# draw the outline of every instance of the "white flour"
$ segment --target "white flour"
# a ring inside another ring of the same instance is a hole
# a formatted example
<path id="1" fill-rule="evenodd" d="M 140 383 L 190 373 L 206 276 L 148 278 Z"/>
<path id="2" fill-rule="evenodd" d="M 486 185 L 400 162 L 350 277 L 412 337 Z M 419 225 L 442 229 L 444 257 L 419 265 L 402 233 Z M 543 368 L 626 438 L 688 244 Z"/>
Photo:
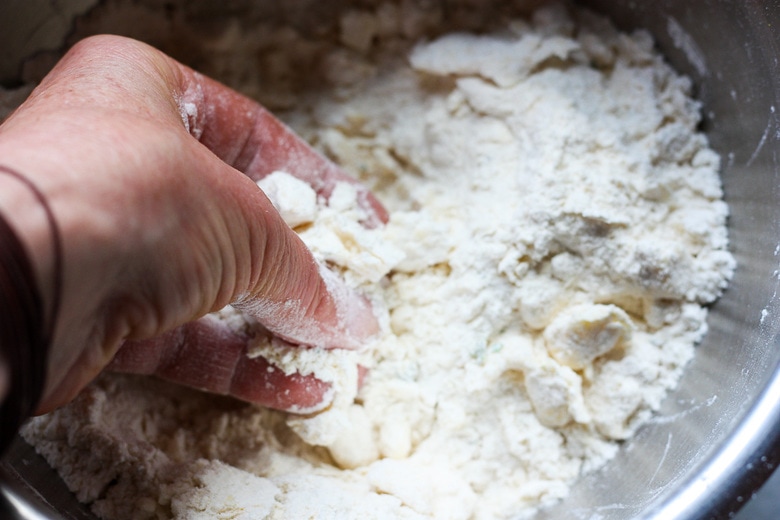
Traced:
<path id="1" fill-rule="evenodd" d="M 620 34 L 602 20 L 554 5 L 487 35 L 454 33 L 411 47 L 408 36 L 429 12 L 396 16 L 409 2 L 347 13 L 341 20 L 341 46 L 325 46 L 321 59 L 333 66 L 332 88 L 296 97 L 290 123 L 341 164 L 371 184 L 393 215 L 386 229 L 364 230 L 354 190 L 342 184 L 326 205 L 306 186 L 279 172 L 259 183 L 319 258 L 370 297 L 382 326 L 381 338 L 361 352 L 296 351 L 257 341 L 249 355 L 263 354 L 288 371 L 314 372 L 335 384 L 334 402 L 326 411 L 309 416 L 287 415 L 137 377 L 104 375 L 68 407 L 32 421 L 23 433 L 101 518 L 261 519 L 499 519 L 530 515 L 538 507 L 563 497 L 577 476 L 603 465 L 653 412 L 678 380 L 706 330 L 704 305 L 718 298 L 731 276 L 735 262 L 727 251 L 726 216 L 718 174 L 719 159 L 696 128 L 700 116 L 687 79 L 677 76 L 655 53 L 647 33 Z M 369 369 L 364 386 L 358 391 L 356 362 Z"/>

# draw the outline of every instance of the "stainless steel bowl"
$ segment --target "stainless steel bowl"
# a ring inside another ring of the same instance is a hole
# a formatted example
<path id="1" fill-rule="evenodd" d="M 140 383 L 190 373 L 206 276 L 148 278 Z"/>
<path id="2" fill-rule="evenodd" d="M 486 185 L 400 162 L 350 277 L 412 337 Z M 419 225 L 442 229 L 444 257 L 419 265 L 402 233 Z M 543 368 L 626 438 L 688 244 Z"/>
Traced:
<path id="1" fill-rule="evenodd" d="M 731 248 L 740 263 L 732 284 L 710 314 L 710 331 L 687 370 L 679 387 L 667 398 L 659 415 L 642 429 L 605 468 L 580 480 L 566 500 L 539 515 L 541 519 L 680 519 L 729 518 L 760 487 L 780 460 L 780 167 L 780 2 L 767 0 L 663 0 L 645 3 L 639 0 L 596 0 L 581 2 L 609 16 L 625 29 L 640 27 L 650 30 L 673 65 L 693 78 L 704 106 L 704 129 L 723 160 L 723 182 L 731 213 L 730 226 Z M 19 76 L 18 61 L 38 48 L 56 48 L 63 43 L 72 15 L 85 10 L 94 0 L 71 2 L 9 0 L 0 5 L 0 81 L 8 82 Z M 2 493 L 33 518 L 94 519 L 85 507 L 78 505 L 52 470 L 21 440 L 15 445 L 0 467 L 6 483 Z M 349 2 L 333 1 L 330 11 Z M 300 4 L 323 6 L 309 0 L 300 0 Z M 147 0 L 146 4 L 164 6 L 164 2 Z"/>

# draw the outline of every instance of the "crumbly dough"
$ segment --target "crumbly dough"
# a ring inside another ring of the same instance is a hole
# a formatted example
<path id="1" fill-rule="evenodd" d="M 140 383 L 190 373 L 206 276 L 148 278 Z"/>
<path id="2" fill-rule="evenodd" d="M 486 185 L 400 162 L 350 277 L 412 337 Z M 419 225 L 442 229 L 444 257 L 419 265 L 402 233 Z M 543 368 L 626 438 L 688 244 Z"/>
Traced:
<path id="1" fill-rule="evenodd" d="M 648 33 L 622 34 L 598 17 L 556 3 L 483 33 L 454 32 L 430 39 L 408 38 L 432 13 L 398 16 L 411 2 L 384 2 L 374 9 L 352 10 L 341 19 L 339 41 L 322 47 L 321 59 L 331 66 L 330 88 L 298 94 L 288 121 L 332 158 L 370 184 L 391 211 L 390 223 L 382 229 L 364 229 L 354 188 L 341 184 L 327 202 L 281 171 L 259 184 L 321 261 L 372 300 L 383 331 L 363 352 L 276 350 L 268 342 L 254 345 L 250 355 L 265 355 L 288 371 L 314 372 L 337 384 L 333 404 L 320 414 L 298 415 L 276 412 L 142 378 L 105 374 L 68 407 L 30 422 L 23 435 L 55 466 L 76 495 L 104 519 L 408 519 L 485 520 L 528 517 L 539 507 L 565 496 L 574 479 L 605 464 L 651 415 L 679 378 L 706 330 L 706 306 L 720 296 L 735 267 L 727 248 L 726 217 L 718 173 L 719 159 L 698 131 L 699 105 L 690 98 L 691 81 L 674 73 L 655 52 Z M 369 368 L 365 384 L 358 390 L 355 363 Z M 288 47 L 305 45 L 288 30 Z"/>

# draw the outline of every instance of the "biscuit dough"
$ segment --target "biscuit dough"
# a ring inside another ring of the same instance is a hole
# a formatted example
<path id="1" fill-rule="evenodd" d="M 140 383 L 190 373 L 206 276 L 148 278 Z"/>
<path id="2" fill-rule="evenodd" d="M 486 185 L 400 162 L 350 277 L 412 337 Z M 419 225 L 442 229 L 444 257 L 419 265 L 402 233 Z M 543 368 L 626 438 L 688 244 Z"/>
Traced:
<path id="1" fill-rule="evenodd" d="M 283 350 L 258 341 L 249 355 L 266 355 L 284 369 L 314 372 L 336 384 L 333 406 L 314 415 L 285 414 L 136 377 L 105 374 L 69 406 L 30 422 L 23 434 L 51 463 L 80 498 L 104 519 L 416 519 L 479 520 L 518 518 L 562 497 L 580 474 L 600 468 L 649 417 L 681 376 L 706 328 L 707 307 L 725 288 L 736 263 L 727 250 L 727 207 L 722 200 L 718 157 L 697 128 L 701 116 L 688 79 L 675 73 L 654 50 L 648 33 L 621 34 L 602 18 L 555 3 L 480 34 L 456 31 L 433 38 L 410 38 L 435 15 L 411 2 L 386 2 L 344 14 L 338 39 L 319 48 L 330 87 L 297 94 L 287 121 L 319 148 L 370 185 L 392 213 L 385 229 L 364 229 L 353 188 L 341 184 L 327 203 L 281 171 L 259 183 L 320 261 L 371 298 L 383 330 L 362 352 Z M 286 28 L 285 47 L 309 52 L 316 45 Z M 220 44 L 240 46 L 252 36 L 233 30 Z M 357 389 L 356 363 L 370 369 L 363 388 Z"/>

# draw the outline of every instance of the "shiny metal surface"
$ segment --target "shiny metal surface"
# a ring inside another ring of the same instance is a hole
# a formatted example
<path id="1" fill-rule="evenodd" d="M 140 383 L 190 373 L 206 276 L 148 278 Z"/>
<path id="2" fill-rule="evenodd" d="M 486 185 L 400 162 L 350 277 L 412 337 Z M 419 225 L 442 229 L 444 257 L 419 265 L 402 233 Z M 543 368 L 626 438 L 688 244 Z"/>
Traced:
<path id="1" fill-rule="evenodd" d="M 682 0 L 591 0 L 583 3 L 611 16 L 623 29 L 648 28 L 675 68 L 691 75 L 704 106 L 704 128 L 723 160 L 723 183 L 731 212 L 730 228 L 731 248 L 740 263 L 732 285 L 710 314 L 710 330 L 677 390 L 668 397 L 658 417 L 643 428 L 605 468 L 580 480 L 566 500 L 538 516 L 543 519 L 674 519 L 683 520 L 728 518 L 752 496 L 780 461 L 780 203 L 780 1 Z M 0 466 L 0 477 L 7 481 L 3 494 L 32 507 L 46 518 L 88 519 L 94 518 L 67 493 L 56 475 L 24 443 L 18 443 Z M 8 7 L 22 5 L 12 0 L 0 8 L 0 46 Z"/>

